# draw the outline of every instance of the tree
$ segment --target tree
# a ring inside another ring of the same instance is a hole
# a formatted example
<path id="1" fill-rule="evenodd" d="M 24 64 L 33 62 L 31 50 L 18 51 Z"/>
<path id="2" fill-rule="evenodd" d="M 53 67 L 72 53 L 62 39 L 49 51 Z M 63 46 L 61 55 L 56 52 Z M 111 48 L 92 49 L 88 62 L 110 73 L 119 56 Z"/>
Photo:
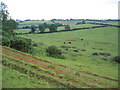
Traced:
<path id="1" fill-rule="evenodd" d="M 7 5 L 2 2 L 0 4 L 0 16 L 1 14 L 0 18 L 1 16 L 0 20 L 2 21 L 2 30 L 9 31 L 11 31 L 17 29 L 17 25 L 18 25 L 16 21 L 10 18 L 9 18 L 8 14 L 9 15 L 7 8 Z"/>
<path id="2" fill-rule="evenodd" d="M 70 30 L 70 25 L 67 24 L 65 27 L 65 30 Z"/>
<path id="3" fill-rule="evenodd" d="M 35 33 L 36 29 L 36 26 L 32 25 L 31 26 L 31 33 Z"/>
<path id="4" fill-rule="evenodd" d="M 45 28 L 49 28 L 48 27 L 47 23 L 43 23 L 43 25 Z"/>
<path id="5" fill-rule="evenodd" d="M 8 17 L 8 13 L 9 14 L 6 8 L 7 8 L 7 4 L 6 6 L 5 4 L 1 2 L 0 5 L 1 9 L 0 7 L 0 15 L 1 15 L 0 19 L 2 22 L 2 45 L 4 46 L 8 46 L 8 47 L 16 49 L 24 52 L 31 53 L 33 52 L 33 48 L 31 42 L 33 42 L 29 39 L 27 39 L 20 37 L 15 36 L 15 32 L 13 30 L 17 28 L 17 24 L 16 21 Z"/>
<path id="6" fill-rule="evenodd" d="M 15 20 L 11 19 L 10 19 L 6 21 L 5 27 L 3 27 L 3 30 L 12 30 L 10 31 L 17 29 L 17 24 Z"/>
<path id="7" fill-rule="evenodd" d="M 57 31 L 57 27 L 53 24 L 52 23 L 49 27 L 50 32 L 52 32 Z"/>
<path id="8" fill-rule="evenodd" d="M 39 24 L 38 27 L 41 33 L 43 33 L 45 30 L 45 28 L 44 24 Z"/>
<path id="9" fill-rule="evenodd" d="M 83 20 L 82 23 L 83 24 L 87 23 Z"/>
<path id="10" fill-rule="evenodd" d="M 8 17 L 8 13 L 9 14 L 7 9 L 7 5 L 5 3 L 1 2 L 0 5 L 0 12 L 1 18 L 0 18 L 3 24 L 5 21 L 7 21 Z"/>

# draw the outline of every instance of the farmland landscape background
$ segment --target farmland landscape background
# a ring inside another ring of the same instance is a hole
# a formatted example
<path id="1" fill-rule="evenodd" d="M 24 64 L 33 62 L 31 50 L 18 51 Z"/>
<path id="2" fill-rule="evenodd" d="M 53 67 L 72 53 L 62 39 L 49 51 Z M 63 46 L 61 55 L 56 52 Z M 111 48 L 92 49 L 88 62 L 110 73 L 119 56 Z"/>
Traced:
<path id="1" fill-rule="evenodd" d="M 118 31 L 120 27 L 118 19 L 108 19 L 104 20 L 90 19 L 59 19 L 43 20 L 45 19 L 39 20 L 29 20 L 31 19 L 23 20 L 15 20 L 8 17 L 9 16 L 6 12 L 6 8 L 5 4 L 1 2 L 2 9 L 1 10 L 3 16 L 2 19 L 2 23 L 0 32 L 2 35 L 2 43 L 0 47 L 2 58 L 2 88 L 119 88 L 119 78 L 118 74 L 120 69 L 119 70 L 120 57 L 118 54 Z"/>

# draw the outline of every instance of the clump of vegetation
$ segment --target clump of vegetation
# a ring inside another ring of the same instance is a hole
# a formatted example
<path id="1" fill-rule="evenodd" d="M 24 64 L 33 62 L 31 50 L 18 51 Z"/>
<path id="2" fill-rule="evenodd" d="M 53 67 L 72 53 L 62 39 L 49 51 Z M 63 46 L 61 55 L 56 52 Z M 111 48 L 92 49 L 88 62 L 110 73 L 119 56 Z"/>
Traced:
<path id="1" fill-rule="evenodd" d="M 120 56 L 116 56 L 116 58 L 115 56 L 113 60 L 118 63 L 120 63 Z"/>
<path id="2" fill-rule="evenodd" d="M 81 49 L 81 51 L 87 51 L 85 49 Z"/>
<path id="3" fill-rule="evenodd" d="M 75 75 L 80 75 L 80 72 L 75 72 Z"/>
<path id="4" fill-rule="evenodd" d="M 45 28 L 46 24 L 39 24 L 38 27 L 41 33 L 45 32 Z"/>
<path id="5" fill-rule="evenodd" d="M 57 30 L 57 26 L 53 24 L 52 23 L 49 27 L 50 32 L 58 31 Z"/>
<path id="6" fill-rule="evenodd" d="M 112 54 L 106 53 L 98 53 L 101 55 L 106 56 L 110 56 Z"/>
<path id="7" fill-rule="evenodd" d="M 36 47 L 38 46 L 38 43 L 34 42 L 31 44 Z"/>
<path id="8" fill-rule="evenodd" d="M 96 53 L 91 54 L 94 55 L 98 55 L 98 53 L 94 52 Z"/>
<path id="9" fill-rule="evenodd" d="M 68 25 L 66 25 L 65 28 L 65 30 L 70 30 L 70 26 Z"/>
<path id="10" fill-rule="evenodd" d="M 9 30 L 9 32 L 3 31 L 2 34 L 3 35 L 2 40 L 2 44 L 3 46 L 7 46 L 15 49 L 23 52 L 32 53 L 33 52 L 33 48 L 31 42 L 32 42 L 31 39 L 21 38 L 23 37 L 18 37 L 14 35 L 14 32 L 10 32 Z"/>
<path id="11" fill-rule="evenodd" d="M 36 29 L 36 26 L 32 25 L 31 26 L 31 33 L 35 33 Z"/>
<path id="12" fill-rule="evenodd" d="M 56 68 L 56 65 L 50 64 L 52 65 L 47 66 L 51 68 Z"/>
<path id="13" fill-rule="evenodd" d="M 60 58 L 62 57 L 62 53 L 61 49 L 59 49 L 55 46 L 49 46 L 46 50 L 46 51 L 48 55 L 49 56 L 53 57 Z"/>

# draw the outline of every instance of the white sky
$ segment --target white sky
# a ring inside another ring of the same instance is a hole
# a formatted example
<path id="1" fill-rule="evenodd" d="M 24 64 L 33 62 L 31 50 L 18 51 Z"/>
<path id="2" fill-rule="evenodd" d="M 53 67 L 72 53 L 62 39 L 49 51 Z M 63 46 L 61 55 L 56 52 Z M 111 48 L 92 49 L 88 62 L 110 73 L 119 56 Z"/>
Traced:
<path id="1" fill-rule="evenodd" d="M 120 0 L 0 0 L 3 2 L 8 6 L 8 10 L 10 14 L 10 16 L 14 19 L 18 19 L 22 20 L 29 19 L 46 19 L 44 20 L 53 19 L 71 19 L 69 18 L 78 19 L 117 19 L 118 17 L 118 1 L 120 1 Z"/>

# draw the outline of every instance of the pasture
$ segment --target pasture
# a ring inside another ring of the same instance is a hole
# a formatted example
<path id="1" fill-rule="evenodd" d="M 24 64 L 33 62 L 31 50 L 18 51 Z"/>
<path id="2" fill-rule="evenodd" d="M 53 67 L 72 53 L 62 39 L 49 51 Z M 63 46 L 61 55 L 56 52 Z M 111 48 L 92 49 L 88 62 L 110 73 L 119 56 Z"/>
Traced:
<path id="1" fill-rule="evenodd" d="M 31 34 L 17 35 L 19 37 L 23 37 L 28 39 L 32 39 L 34 46 L 34 53 L 30 54 L 27 54 L 10 48 L 4 47 L 3 48 L 3 63 L 4 67 L 3 68 L 6 72 L 7 74 L 3 73 L 4 78 L 3 81 L 3 86 L 6 87 L 19 87 L 34 88 L 38 87 L 43 88 L 41 87 L 52 88 L 117 88 L 118 86 L 118 67 L 119 63 L 114 62 L 113 59 L 116 56 L 118 56 L 118 28 L 116 27 L 110 27 L 90 28 L 95 26 L 99 26 L 101 25 L 87 24 L 82 24 L 80 25 L 70 25 L 72 29 L 77 28 L 82 28 L 89 27 L 89 29 L 82 29 L 75 31 L 58 32 L 50 33 L 37 34 L 38 30 L 39 29 L 37 29 L 35 34 Z M 59 58 L 49 57 L 46 52 L 46 48 L 53 45 L 56 46 L 61 50 L 62 50 L 62 58 Z M 31 30 L 29 29 L 19 29 L 14 31 L 17 33 L 27 33 Z M 58 31 L 60 30 L 64 30 L 64 27 L 58 27 Z M 29 82 L 24 86 L 25 81 Z M 50 29 L 46 28 L 46 32 L 50 31 L 48 30 Z M 13 78 L 14 78 L 13 82 L 11 83 L 10 83 Z M 19 83 L 18 83 L 15 81 L 19 81 Z M 24 83 L 22 84 L 18 84 L 20 83 Z M 6 86 L 4 85 L 7 84 Z"/>
<path id="2" fill-rule="evenodd" d="M 63 50 L 65 58 L 62 61 L 65 65 L 67 61 L 77 63 L 75 64 L 71 64 L 71 65 L 68 63 L 66 64 L 71 66 L 69 67 L 73 67 L 77 64 L 81 66 L 86 66 L 81 69 L 96 73 L 103 76 L 118 78 L 118 75 L 117 64 L 112 61 L 113 57 L 118 55 L 118 28 L 112 27 L 103 27 L 105 28 L 100 28 L 85 30 L 76 31 L 66 32 L 57 33 L 43 34 L 37 34 L 21 35 L 19 36 L 31 39 L 35 42 L 39 44 L 39 46 L 37 47 L 35 47 L 36 52 L 35 50 L 34 56 L 42 57 L 42 58 L 46 60 L 50 60 L 50 57 L 46 57 L 45 52 L 45 48 L 49 46 L 54 45 L 58 47 Z M 61 61 L 59 62 L 59 58 L 58 60 L 53 59 L 50 61 L 57 63 L 60 63 Z M 107 56 L 100 53 L 107 53 L 111 55 L 109 56 Z M 94 53 L 99 53 L 99 55 L 91 55 Z M 66 48 L 62 48 L 61 46 L 66 46 Z M 111 68 L 112 70 L 114 66 L 114 70 L 111 71 Z M 73 51 L 77 50 L 77 52 L 75 52 Z M 71 44 L 68 43 L 71 42 Z M 68 48 L 68 50 L 65 49 Z M 64 43 L 65 41 L 65 45 Z M 108 68 L 107 66 L 108 64 Z M 81 40 L 82 39 L 84 40 Z M 84 65 L 81 65 L 82 64 Z"/>

